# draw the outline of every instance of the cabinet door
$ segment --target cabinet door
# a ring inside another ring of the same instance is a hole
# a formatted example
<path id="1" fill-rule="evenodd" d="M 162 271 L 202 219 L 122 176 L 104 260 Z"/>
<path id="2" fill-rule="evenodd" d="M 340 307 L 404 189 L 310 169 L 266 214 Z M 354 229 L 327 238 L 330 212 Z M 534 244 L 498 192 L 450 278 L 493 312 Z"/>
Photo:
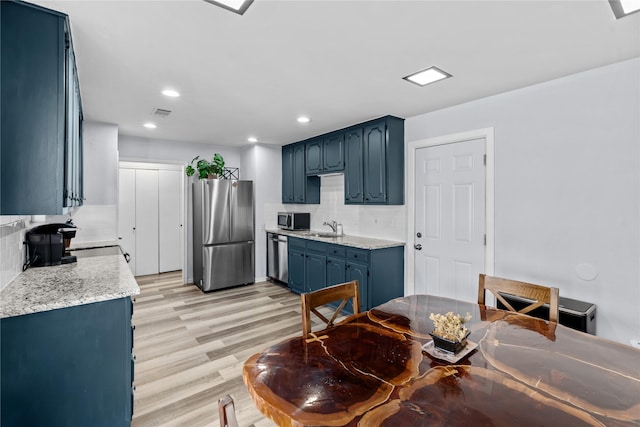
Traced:
<path id="1" fill-rule="evenodd" d="M 306 148 L 306 174 L 312 174 L 321 173 L 323 170 L 323 157 L 322 152 L 323 146 L 323 142 L 321 138 L 317 138 L 305 144 Z"/>
<path id="2" fill-rule="evenodd" d="M 346 281 L 351 281 L 356 280 L 359 282 L 360 302 L 360 312 L 365 311 L 369 309 L 368 296 L 368 267 L 367 265 L 350 262 L 347 262 L 346 269 Z M 353 311 L 350 301 L 346 306 L 352 313 Z"/>
<path id="3" fill-rule="evenodd" d="M 282 149 L 282 203 L 294 203 L 293 186 L 293 147 L 286 147 Z"/>
<path id="4" fill-rule="evenodd" d="M 363 171 L 364 183 L 364 204 L 386 203 L 387 188 L 386 187 L 386 128 L 384 120 L 376 124 L 365 127 L 363 135 L 363 145 L 364 167 Z M 401 171 L 396 172 L 401 174 Z"/>
<path id="5" fill-rule="evenodd" d="M 335 172 L 344 170 L 344 133 L 339 133 L 337 134 L 333 134 L 325 138 L 323 142 L 323 168 L 324 172 Z"/>
<path id="6" fill-rule="evenodd" d="M 305 144 L 298 144 L 293 149 L 293 176 L 292 180 L 293 184 L 293 193 L 294 203 L 305 203 L 305 185 L 306 181 L 305 164 Z"/>
<path id="7" fill-rule="evenodd" d="M 292 291 L 299 294 L 305 291 L 304 285 L 305 277 L 305 255 L 304 251 L 290 247 L 288 252 L 289 276 L 288 284 Z"/>
<path id="8" fill-rule="evenodd" d="M 305 258 L 306 262 L 306 284 L 305 288 L 307 292 L 315 291 L 324 288 L 326 284 L 326 256 L 312 253 L 307 253 Z"/>
<path id="9" fill-rule="evenodd" d="M 344 175 L 345 189 L 345 204 L 355 204 L 362 203 L 364 199 L 363 186 L 363 152 L 362 129 L 358 128 L 350 130 L 345 133 L 345 171 Z"/>
<path id="10" fill-rule="evenodd" d="M 326 285 L 330 286 L 346 282 L 346 263 L 344 259 L 335 257 L 327 256 L 326 261 Z"/>

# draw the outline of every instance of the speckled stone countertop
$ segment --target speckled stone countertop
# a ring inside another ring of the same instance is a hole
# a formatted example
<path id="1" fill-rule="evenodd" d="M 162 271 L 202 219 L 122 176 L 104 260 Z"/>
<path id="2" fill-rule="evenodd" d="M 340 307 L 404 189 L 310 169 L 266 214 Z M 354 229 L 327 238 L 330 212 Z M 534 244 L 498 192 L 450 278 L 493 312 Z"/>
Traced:
<path id="1" fill-rule="evenodd" d="M 98 256 L 78 258 L 76 263 L 45 267 L 32 267 L 19 275 L 0 292 L 0 318 L 10 317 L 120 298 L 139 294 L 140 290 L 123 256 L 119 255 Z"/>
<path id="2" fill-rule="evenodd" d="M 319 241 L 357 248 L 373 250 L 374 249 L 378 249 L 401 246 L 405 246 L 405 242 L 387 240 L 349 235 L 345 235 L 338 237 L 329 237 L 313 236 L 314 231 L 292 231 L 277 229 L 267 229 L 266 232 L 274 233 L 284 235 L 306 239 Z"/>

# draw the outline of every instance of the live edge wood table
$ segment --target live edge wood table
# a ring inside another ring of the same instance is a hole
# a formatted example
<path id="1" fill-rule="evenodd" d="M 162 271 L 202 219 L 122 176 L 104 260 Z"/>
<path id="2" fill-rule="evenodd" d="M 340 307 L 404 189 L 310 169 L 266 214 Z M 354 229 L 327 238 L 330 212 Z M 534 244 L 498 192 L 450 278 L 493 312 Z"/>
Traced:
<path id="1" fill-rule="evenodd" d="M 315 333 L 312 339 L 295 338 L 277 344 L 247 360 L 243 373 L 244 380 L 257 407 L 280 426 L 574 426 L 621 426 L 640 425 L 640 351 L 632 348 L 531 317 L 444 298 L 419 295 L 396 299 L 356 316 L 333 328 Z M 420 347 L 430 340 L 428 333 L 434 327 L 428 317 L 430 313 L 445 313 L 449 311 L 471 315 L 469 340 L 479 345 L 467 357 L 453 364 L 434 358 Z"/>

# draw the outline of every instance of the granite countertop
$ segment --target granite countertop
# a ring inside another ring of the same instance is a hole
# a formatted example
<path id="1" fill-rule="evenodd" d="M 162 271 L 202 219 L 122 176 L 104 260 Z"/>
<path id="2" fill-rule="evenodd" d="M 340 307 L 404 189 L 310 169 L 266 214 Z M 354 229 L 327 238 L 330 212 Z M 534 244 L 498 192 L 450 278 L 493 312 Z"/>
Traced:
<path id="1" fill-rule="evenodd" d="M 326 232 L 308 231 L 291 231 L 279 229 L 267 229 L 266 232 L 274 233 L 289 236 L 335 244 L 369 250 L 387 248 L 401 246 L 405 246 L 404 242 L 348 235 L 344 235 L 337 237 L 332 237 L 314 236 L 313 233 L 319 233 L 326 234 Z"/>
<path id="2" fill-rule="evenodd" d="M 119 254 L 87 257 L 78 257 L 77 262 L 58 266 L 38 267 L 32 267 L 19 275 L 0 292 L 0 318 L 10 317 L 120 298 L 139 294 L 140 290 L 123 256 Z"/>

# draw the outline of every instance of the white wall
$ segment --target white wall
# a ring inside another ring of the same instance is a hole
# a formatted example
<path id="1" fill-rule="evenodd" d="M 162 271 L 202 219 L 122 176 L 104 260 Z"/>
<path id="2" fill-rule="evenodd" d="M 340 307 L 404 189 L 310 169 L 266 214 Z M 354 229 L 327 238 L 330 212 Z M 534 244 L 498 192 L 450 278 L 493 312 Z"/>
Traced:
<path id="1" fill-rule="evenodd" d="M 241 171 L 246 171 L 241 178 L 254 181 L 255 234 L 255 273 L 256 281 L 264 280 L 266 276 L 266 240 L 265 223 L 267 219 L 265 215 L 265 206 L 281 202 L 281 146 L 257 145 L 245 147 L 241 154 Z"/>
<path id="2" fill-rule="evenodd" d="M 413 141 L 482 128 L 495 127 L 495 275 L 560 287 L 560 295 L 598 304 L 597 335 L 628 344 L 640 334 L 640 171 L 640 58 L 631 60 L 408 119 L 405 124 L 406 141 Z M 597 271 L 596 280 L 586 281 L 577 276 L 576 268 L 585 263 Z"/>

